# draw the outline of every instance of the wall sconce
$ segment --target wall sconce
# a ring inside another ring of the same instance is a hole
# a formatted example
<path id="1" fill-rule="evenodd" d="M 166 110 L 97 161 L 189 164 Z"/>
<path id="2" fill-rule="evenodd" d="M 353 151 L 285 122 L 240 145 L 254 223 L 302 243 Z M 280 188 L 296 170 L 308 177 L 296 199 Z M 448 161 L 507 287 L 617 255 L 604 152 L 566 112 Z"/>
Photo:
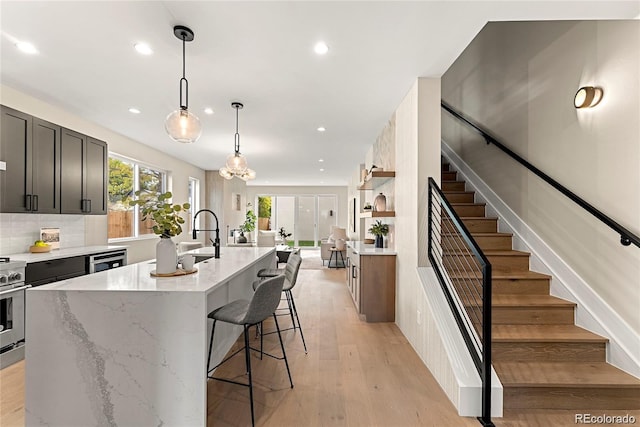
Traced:
<path id="1" fill-rule="evenodd" d="M 576 93 L 574 99 L 574 107 L 577 109 L 586 108 L 590 108 L 595 106 L 601 101 L 603 96 L 603 92 L 602 88 L 590 86 L 584 86 L 579 89 Z"/>

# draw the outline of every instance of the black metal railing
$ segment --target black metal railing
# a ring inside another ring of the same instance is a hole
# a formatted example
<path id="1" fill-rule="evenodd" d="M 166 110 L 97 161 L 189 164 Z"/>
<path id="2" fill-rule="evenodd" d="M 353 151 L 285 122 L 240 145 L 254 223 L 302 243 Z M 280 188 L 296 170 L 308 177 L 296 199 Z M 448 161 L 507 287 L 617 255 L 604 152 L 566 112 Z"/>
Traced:
<path id="1" fill-rule="evenodd" d="M 492 300 L 491 281 L 491 266 L 488 260 L 434 180 L 430 176 L 429 181 L 428 214 L 428 257 L 435 272 L 451 310 L 482 381 L 482 415 L 478 419 L 484 426 L 492 426 L 491 417 L 491 307 Z"/>
<path id="2" fill-rule="evenodd" d="M 469 126 L 483 137 L 488 144 L 493 144 L 505 153 L 535 174 L 544 181 L 563 194 L 620 235 L 620 243 L 625 246 L 634 245 L 640 248 L 640 237 L 633 233 L 568 189 L 530 163 L 507 147 L 499 141 L 472 119 L 442 101 L 441 104 L 442 108 L 453 116 Z"/>

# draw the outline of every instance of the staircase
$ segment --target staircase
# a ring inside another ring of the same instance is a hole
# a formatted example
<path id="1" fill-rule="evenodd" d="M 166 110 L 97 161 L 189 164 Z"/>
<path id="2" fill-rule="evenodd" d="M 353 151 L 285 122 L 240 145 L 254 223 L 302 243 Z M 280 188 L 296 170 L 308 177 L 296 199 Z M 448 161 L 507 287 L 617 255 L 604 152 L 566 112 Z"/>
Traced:
<path id="1" fill-rule="evenodd" d="M 442 164 L 441 189 L 491 263 L 493 300 L 492 311 L 492 355 L 493 365 L 502 384 L 505 409 L 519 409 L 633 410 L 640 409 L 640 380 L 607 363 L 606 358 L 606 339 L 574 325 L 575 303 L 551 296 L 549 292 L 550 276 L 529 270 L 529 253 L 512 250 L 512 234 L 498 232 L 498 218 L 485 217 L 485 204 L 475 202 L 475 192 L 466 190 L 465 181 L 457 181 L 457 172 L 449 170 L 449 164 Z M 464 277 L 451 277 L 454 286 L 460 285 Z M 470 308 L 477 306 L 471 301 L 464 301 Z"/>

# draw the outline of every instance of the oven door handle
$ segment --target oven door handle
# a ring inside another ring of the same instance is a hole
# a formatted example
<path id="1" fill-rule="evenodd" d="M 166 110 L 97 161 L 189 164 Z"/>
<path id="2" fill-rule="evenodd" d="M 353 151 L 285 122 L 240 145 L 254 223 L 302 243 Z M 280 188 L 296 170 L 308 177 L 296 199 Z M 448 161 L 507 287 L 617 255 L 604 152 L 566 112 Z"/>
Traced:
<path id="1" fill-rule="evenodd" d="M 31 285 L 26 285 L 16 288 L 14 288 L 0 292 L 0 296 L 3 296 L 11 293 L 14 292 L 20 291 L 31 287 Z"/>

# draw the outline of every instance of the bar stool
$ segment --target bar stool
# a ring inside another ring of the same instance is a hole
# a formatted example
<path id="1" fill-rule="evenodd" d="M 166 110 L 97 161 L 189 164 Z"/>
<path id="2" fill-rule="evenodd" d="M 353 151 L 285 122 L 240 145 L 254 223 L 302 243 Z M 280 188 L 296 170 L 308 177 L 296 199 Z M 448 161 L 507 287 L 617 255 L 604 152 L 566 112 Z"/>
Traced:
<path id="1" fill-rule="evenodd" d="M 257 275 L 261 278 L 273 277 L 284 272 L 285 279 L 283 289 L 287 302 L 293 327 L 282 329 L 280 331 L 292 330 L 299 329 L 305 352 L 307 355 L 307 348 L 296 307 L 292 291 L 293 287 L 295 286 L 302 261 L 302 258 L 296 253 L 292 253 L 290 256 L 284 269 L 261 269 Z M 254 288 L 261 283 L 259 280 L 258 282 L 254 282 Z M 275 331 L 267 333 L 263 333 L 263 335 L 267 335 L 275 332 Z"/>
<path id="2" fill-rule="evenodd" d="M 235 300 L 209 313 L 207 317 L 213 320 L 213 324 L 207 362 L 207 377 L 216 380 L 249 387 L 250 395 L 252 425 L 255 425 L 253 398 L 253 388 L 250 355 L 250 350 L 259 351 L 263 354 L 262 349 L 258 350 L 250 346 L 248 331 L 251 326 L 258 325 L 270 316 L 273 316 L 283 356 L 277 357 L 265 352 L 264 354 L 278 360 L 284 360 L 292 389 L 293 387 L 291 375 L 275 311 L 279 303 L 285 279 L 283 274 L 257 283 L 254 294 L 251 300 Z M 242 348 L 236 351 L 213 368 L 209 368 L 216 323 L 217 321 L 221 321 L 237 325 L 242 325 L 244 329 L 244 345 L 246 369 L 249 384 L 211 376 L 208 374 L 239 353 Z"/>
<path id="3" fill-rule="evenodd" d="M 330 257 L 328 265 L 328 268 L 331 268 L 331 261 L 334 257 L 334 253 L 335 255 L 335 268 L 345 268 L 345 262 L 343 254 L 344 250 L 345 249 L 340 249 L 333 247 L 329 249 L 330 253 Z M 338 264 L 338 253 L 339 255 L 342 263 L 341 267 Z"/>

